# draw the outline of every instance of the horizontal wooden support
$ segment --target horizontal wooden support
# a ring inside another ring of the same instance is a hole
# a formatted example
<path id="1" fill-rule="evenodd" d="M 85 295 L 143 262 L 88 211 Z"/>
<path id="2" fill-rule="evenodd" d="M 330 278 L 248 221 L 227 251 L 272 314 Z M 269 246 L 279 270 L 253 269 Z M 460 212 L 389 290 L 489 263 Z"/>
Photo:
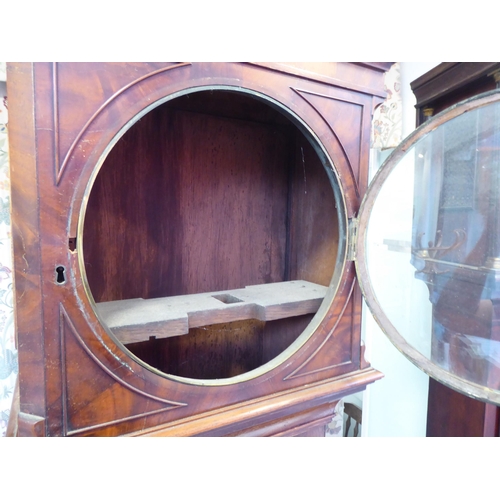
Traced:
<path id="1" fill-rule="evenodd" d="M 108 326 L 123 344 L 149 340 L 150 337 L 163 338 L 187 334 L 190 328 L 250 319 L 269 321 L 308 314 L 316 312 L 325 296 L 327 287 L 300 280 L 249 286 L 241 289 L 152 299 L 135 299 L 98 303 L 97 310 L 102 322 Z"/>

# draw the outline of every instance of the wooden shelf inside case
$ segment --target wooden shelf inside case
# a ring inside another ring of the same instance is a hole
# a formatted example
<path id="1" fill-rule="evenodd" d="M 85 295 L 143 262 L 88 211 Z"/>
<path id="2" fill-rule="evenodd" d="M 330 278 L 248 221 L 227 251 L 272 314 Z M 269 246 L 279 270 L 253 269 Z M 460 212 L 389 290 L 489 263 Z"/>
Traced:
<path id="1" fill-rule="evenodd" d="M 326 295 L 327 287 L 301 280 L 292 281 L 248 286 L 242 289 L 149 299 L 131 299 L 98 303 L 97 310 L 102 322 L 108 326 L 120 341 L 124 344 L 146 341 L 152 337 L 163 338 L 187 334 L 191 328 L 248 319 L 256 319 L 262 321 L 269 321 L 315 313 Z"/>

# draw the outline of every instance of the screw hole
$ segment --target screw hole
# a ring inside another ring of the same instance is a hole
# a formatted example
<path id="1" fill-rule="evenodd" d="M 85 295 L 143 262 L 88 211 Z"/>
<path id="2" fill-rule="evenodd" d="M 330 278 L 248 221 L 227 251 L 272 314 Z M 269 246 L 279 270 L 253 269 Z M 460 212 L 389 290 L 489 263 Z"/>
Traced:
<path id="1" fill-rule="evenodd" d="M 56 281 L 58 284 L 62 284 L 65 283 L 66 279 L 65 278 L 65 270 L 64 266 L 59 266 L 55 268 L 56 274 Z"/>

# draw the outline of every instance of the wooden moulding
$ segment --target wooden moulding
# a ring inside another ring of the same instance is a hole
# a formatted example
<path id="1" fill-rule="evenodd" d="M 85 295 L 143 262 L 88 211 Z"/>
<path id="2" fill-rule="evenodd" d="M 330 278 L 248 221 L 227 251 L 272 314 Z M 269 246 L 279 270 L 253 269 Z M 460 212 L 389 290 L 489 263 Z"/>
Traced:
<path id="1" fill-rule="evenodd" d="M 316 421 L 309 424 L 323 425 L 327 423 L 318 419 L 324 417 L 325 404 L 332 403 L 332 407 L 342 397 L 365 389 L 367 385 L 383 377 L 382 373 L 370 368 L 352 372 L 330 380 L 313 383 L 268 395 L 264 397 L 238 403 L 209 411 L 128 434 L 128 436 L 154 437 L 169 436 L 175 437 L 192 436 L 236 436 L 293 435 L 293 428 L 298 427 L 302 412 L 309 412 Z M 286 429 L 290 430 L 290 434 L 286 433 Z"/>
<path id="2" fill-rule="evenodd" d="M 327 287 L 301 280 L 249 286 L 241 289 L 150 299 L 141 298 L 97 303 L 97 310 L 102 322 L 107 325 L 121 342 L 125 344 L 149 340 L 152 337 L 163 338 L 187 334 L 191 328 L 249 319 L 256 319 L 262 321 L 269 321 L 315 313 L 325 296 Z"/>

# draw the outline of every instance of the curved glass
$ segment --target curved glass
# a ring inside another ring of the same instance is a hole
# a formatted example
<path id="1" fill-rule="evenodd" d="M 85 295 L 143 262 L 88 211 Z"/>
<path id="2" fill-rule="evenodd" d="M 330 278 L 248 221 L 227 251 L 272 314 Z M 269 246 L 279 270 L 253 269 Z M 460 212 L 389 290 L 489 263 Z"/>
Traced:
<path id="1" fill-rule="evenodd" d="M 481 400 L 500 404 L 500 94 L 495 91 L 461 103 L 438 115 L 416 131 L 389 158 L 375 179 L 364 203 L 359 223 L 357 263 L 367 302 L 383 329 L 395 345 L 420 368 L 439 381 L 463 393 Z"/>

